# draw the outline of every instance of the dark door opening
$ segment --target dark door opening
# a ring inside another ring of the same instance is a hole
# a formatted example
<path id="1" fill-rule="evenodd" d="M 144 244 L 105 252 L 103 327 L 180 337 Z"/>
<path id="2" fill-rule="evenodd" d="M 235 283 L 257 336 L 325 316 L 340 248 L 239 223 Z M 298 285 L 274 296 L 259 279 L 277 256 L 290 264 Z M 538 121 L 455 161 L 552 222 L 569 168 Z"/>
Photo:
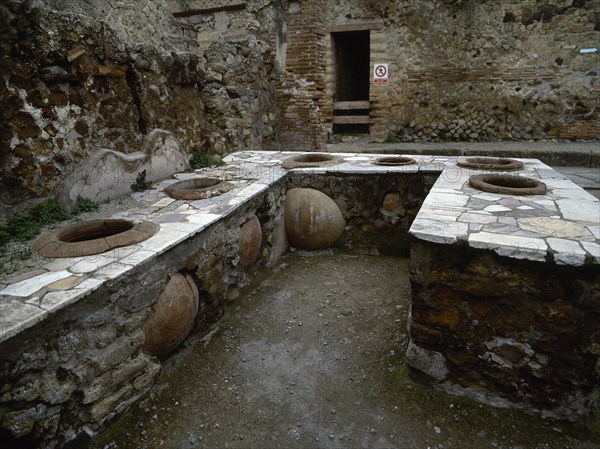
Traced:
<path id="1" fill-rule="evenodd" d="M 334 109 L 334 133 L 369 133 L 369 93 L 370 71 L 370 31 L 354 31 L 352 32 L 344 32 L 332 33 L 335 58 L 335 86 Z"/>

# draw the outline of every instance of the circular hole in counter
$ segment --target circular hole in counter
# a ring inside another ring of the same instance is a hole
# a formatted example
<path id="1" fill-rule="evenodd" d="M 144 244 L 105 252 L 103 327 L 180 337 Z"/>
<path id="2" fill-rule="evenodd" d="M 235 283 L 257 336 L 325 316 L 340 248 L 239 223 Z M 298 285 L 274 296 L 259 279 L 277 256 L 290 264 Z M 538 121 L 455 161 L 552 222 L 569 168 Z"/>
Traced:
<path id="1" fill-rule="evenodd" d="M 182 200 L 198 200 L 205 199 L 220 195 L 229 191 L 233 188 L 233 184 L 216 177 L 204 177 L 200 178 L 193 178 L 177 182 L 164 189 L 165 193 L 172 198 Z"/>
<path id="2" fill-rule="evenodd" d="M 341 157 L 329 154 L 315 153 L 304 153 L 302 154 L 296 155 L 284 160 L 282 166 L 286 169 L 320 167 L 335 165 L 344 161 Z"/>
<path id="3" fill-rule="evenodd" d="M 508 170 L 517 170 L 523 168 L 524 164 L 520 161 L 508 158 L 486 157 L 475 156 L 471 157 L 457 157 L 457 163 L 460 167 L 487 170 L 499 170 L 503 171 Z"/>
<path id="4" fill-rule="evenodd" d="M 144 220 L 110 219 L 97 219 L 76 223 L 59 228 L 45 234 L 34 242 L 31 250 L 44 257 L 60 258 L 73 257 L 79 257 L 104 253 L 115 248 L 132 245 L 146 240 L 156 233 L 160 227 L 160 225 Z"/>
<path id="5" fill-rule="evenodd" d="M 497 193 L 515 195 L 541 195 L 545 194 L 547 190 L 547 185 L 537 180 L 520 176 L 516 176 L 499 174 L 482 174 L 469 177 L 469 184 L 476 189 L 492 193 Z"/>
<path id="6" fill-rule="evenodd" d="M 391 156 L 387 157 L 383 157 L 379 158 L 372 163 L 376 165 L 387 166 L 400 166 L 417 164 L 415 160 L 411 158 L 402 156 Z"/>

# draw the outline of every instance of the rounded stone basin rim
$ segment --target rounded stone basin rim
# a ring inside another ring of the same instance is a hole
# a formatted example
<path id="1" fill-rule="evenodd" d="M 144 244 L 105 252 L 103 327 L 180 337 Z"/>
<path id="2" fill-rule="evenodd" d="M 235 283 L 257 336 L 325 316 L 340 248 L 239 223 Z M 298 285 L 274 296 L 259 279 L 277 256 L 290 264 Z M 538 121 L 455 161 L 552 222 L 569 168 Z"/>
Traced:
<path id="1" fill-rule="evenodd" d="M 285 169 L 303 168 L 320 167 L 324 167 L 339 164 L 343 162 L 343 158 L 336 155 L 324 153 L 312 153 L 301 153 L 288 158 L 283 161 L 282 166 Z"/>
<path id="2" fill-rule="evenodd" d="M 547 185 L 535 179 L 519 176 L 493 173 L 487 174 L 474 175 L 469 178 L 469 184 L 476 189 L 491 193 L 507 194 L 512 195 L 541 195 L 545 194 L 547 190 Z"/>
<path id="3" fill-rule="evenodd" d="M 514 159 L 497 157 L 479 156 L 461 156 L 457 158 L 457 165 L 461 167 L 486 170 L 498 170 L 502 171 L 513 170 L 517 170 L 523 168 L 524 164 L 520 161 Z"/>
<path id="4" fill-rule="evenodd" d="M 179 181 L 165 188 L 164 191 L 169 197 L 181 200 L 198 200 L 205 199 L 220 195 L 229 191 L 234 188 L 232 184 L 217 177 L 196 177 Z"/>
<path id="5" fill-rule="evenodd" d="M 100 254 L 116 248 L 128 246 L 139 243 L 153 236 L 161 228 L 158 224 L 144 220 L 110 218 L 84 221 L 65 226 L 46 233 L 36 240 L 32 246 L 32 250 L 43 257 L 59 258 L 78 257 Z"/>
<path id="6" fill-rule="evenodd" d="M 416 164 L 416 160 L 412 158 L 403 156 L 388 156 L 379 158 L 373 162 L 374 165 L 389 166 L 398 166 L 411 165 Z"/>

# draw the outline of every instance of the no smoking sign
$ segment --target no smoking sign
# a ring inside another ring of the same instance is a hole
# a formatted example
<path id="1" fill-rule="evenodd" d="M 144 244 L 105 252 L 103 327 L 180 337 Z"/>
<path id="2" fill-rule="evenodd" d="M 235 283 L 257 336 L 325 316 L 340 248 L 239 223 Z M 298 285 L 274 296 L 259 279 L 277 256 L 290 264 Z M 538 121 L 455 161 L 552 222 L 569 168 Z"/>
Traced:
<path id="1" fill-rule="evenodd" d="M 375 63 L 373 71 L 373 85 L 387 85 L 388 81 L 388 63 Z"/>

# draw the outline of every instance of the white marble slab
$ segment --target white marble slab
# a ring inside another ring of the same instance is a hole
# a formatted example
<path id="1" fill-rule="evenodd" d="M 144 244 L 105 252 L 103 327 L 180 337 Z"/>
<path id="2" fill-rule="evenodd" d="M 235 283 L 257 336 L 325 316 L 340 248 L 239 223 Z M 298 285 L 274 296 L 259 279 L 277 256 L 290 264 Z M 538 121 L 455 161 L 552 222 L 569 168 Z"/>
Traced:
<path id="1" fill-rule="evenodd" d="M 6 340 L 11 337 L 18 334 L 40 322 L 48 313 L 40 308 L 35 306 L 23 303 L 19 301 L 6 298 L 0 298 L 0 341 Z"/>
<path id="2" fill-rule="evenodd" d="M 555 262 L 560 265 L 579 266 L 584 264 L 587 252 L 576 241 L 552 237 L 547 239 L 548 245 L 553 252 Z"/>
<path id="3" fill-rule="evenodd" d="M 10 296 L 26 298 L 30 296 L 36 292 L 52 283 L 71 276 L 71 272 L 64 270 L 59 271 L 49 272 L 6 286 L 7 287 L 0 291 L 0 295 L 5 296 Z"/>
<path id="4" fill-rule="evenodd" d="M 547 246 L 544 240 L 513 235 L 508 235 L 485 232 L 477 232 L 469 235 L 468 241 L 470 246 L 476 248 L 489 249 L 502 256 L 506 256 L 519 259 L 525 259 L 537 261 L 544 261 L 546 256 Z"/>

